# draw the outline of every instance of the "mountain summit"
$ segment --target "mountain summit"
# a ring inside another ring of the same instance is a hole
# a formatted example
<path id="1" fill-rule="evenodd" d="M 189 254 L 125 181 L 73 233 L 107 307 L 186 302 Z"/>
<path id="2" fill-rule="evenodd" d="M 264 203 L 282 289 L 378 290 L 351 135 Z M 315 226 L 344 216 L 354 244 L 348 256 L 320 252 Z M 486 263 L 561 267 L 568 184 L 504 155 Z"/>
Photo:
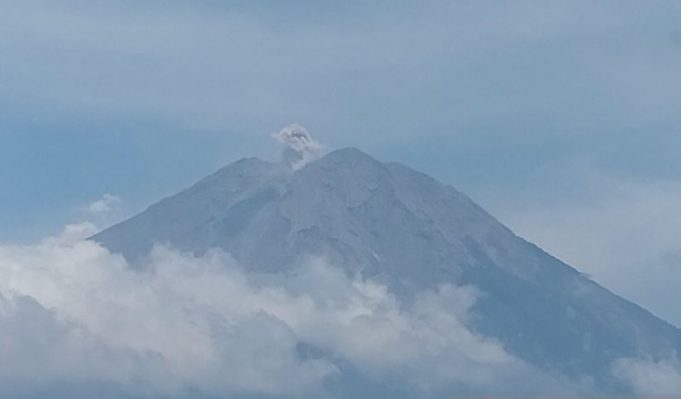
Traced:
<path id="1" fill-rule="evenodd" d="M 356 148 L 339 149 L 294 169 L 283 163 L 272 163 L 250 158 L 233 163 L 182 192 L 151 206 L 144 212 L 92 237 L 114 252 L 120 252 L 134 264 L 144 257 L 155 243 L 167 243 L 183 251 L 202 253 L 213 247 L 222 248 L 247 268 L 255 272 L 275 272 L 288 271 L 308 256 L 320 256 L 351 274 L 375 279 L 386 284 L 395 295 L 406 297 L 444 283 L 476 286 L 483 294 L 472 309 L 470 328 L 477 333 L 498 340 L 506 350 L 534 366 L 591 387 L 595 393 L 627 393 L 629 389 L 613 376 L 612 363 L 621 358 L 640 358 L 652 361 L 665 360 L 681 352 L 681 331 L 637 306 L 611 293 L 569 266 L 519 237 L 460 192 L 401 164 L 380 162 Z"/>

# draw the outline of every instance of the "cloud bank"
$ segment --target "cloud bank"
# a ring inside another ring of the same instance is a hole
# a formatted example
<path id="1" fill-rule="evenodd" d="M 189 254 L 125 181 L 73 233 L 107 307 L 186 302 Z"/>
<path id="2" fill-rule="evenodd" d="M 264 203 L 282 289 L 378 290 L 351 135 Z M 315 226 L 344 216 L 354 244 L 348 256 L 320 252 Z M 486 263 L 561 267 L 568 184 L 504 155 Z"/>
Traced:
<path id="1" fill-rule="evenodd" d="M 63 233 L 32 245 L 0 245 L 0 397 L 25 398 L 44 393 L 77 392 L 120 392 L 119 397 L 195 397 L 201 395 L 259 394 L 304 397 L 322 397 L 343 392 L 342 383 L 357 384 L 357 378 L 380 387 L 390 382 L 423 397 L 454 392 L 503 392 L 521 379 L 535 388 L 560 385 L 507 353 L 497 342 L 474 334 L 466 326 L 468 312 L 480 293 L 473 287 L 444 286 L 409 300 L 398 300 L 381 283 L 349 277 L 320 259 L 311 259 L 289 275 L 257 275 L 248 273 L 228 255 L 216 250 L 199 257 L 181 253 L 167 247 L 155 247 L 144 269 L 132 270 L 123 258 L 84 238 L 96 229 L 91 223 L 68 226 Z M 362 377 L 347 377 L 351 372 Z"/>

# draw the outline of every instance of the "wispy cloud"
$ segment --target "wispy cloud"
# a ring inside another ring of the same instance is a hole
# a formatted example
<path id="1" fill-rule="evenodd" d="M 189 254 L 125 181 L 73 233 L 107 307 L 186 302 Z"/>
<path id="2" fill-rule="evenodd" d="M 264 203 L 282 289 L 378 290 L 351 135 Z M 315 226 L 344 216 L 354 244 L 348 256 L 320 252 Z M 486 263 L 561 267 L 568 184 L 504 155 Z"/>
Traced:
<path id="1" fill-rule="evenodd" d="M 117 206 L 122 202 L 121 197 L 107 193 L 105 194 L 99 199 L 91 203 L 87 208 L 90 213 L 97 216 L 104 215 L 110 213 Z"/>

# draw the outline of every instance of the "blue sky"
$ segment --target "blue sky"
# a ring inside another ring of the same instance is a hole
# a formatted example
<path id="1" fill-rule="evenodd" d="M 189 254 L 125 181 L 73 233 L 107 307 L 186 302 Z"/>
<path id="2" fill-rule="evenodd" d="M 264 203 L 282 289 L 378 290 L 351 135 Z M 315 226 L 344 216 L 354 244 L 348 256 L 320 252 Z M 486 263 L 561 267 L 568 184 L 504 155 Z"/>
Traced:
<path id="1" fill-rule="evenodd" d="M 158 1 L 0 0 L 0 221 L 0 241 L 31 241 L 55 232 L 65 223 L 86 217 L 87 204 L 109 192 L 123 199 L 114 220 L 134 213 L 163 196 L 171 194 L 229 162 L 248 155 L 275 158 L 279 150 L 269 134 L 294 121 L 302 124 L 329 148 L 355 145 L 382 159 L 407 163 L 463 190 L 518 232 L 617 291 L 681 326 L 681 313 L 669 299 L 681 282 L 681 160 L 681 3 L 672 1 L 496 1 L 370 2 Z"/>

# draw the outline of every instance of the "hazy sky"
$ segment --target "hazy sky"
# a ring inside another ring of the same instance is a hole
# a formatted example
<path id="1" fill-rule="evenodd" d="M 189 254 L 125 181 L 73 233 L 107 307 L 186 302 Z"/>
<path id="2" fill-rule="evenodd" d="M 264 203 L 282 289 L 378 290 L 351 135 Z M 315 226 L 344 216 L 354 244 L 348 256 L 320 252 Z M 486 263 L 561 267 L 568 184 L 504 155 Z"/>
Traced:
<path id="1" fill-rule="evenodd" d="M 382 159 L 404 162 L 464 191 L 519 233 L 613 289 L 681 326 L 681 309 L 676 305 L 681 274 L 681 1 L 388 1 L 358 2 L 170 1 L 0 0 L 0 241 L 31 241 L 58 231 L 63 224 L 87 217 L 88 204 L 108 193 L 121 197 L 117 218 L 130 215 L 163 196 L 171 194 L 229 162 L 244 156 L 277 157 L 279 148 L 269 135 L 287 124 L 298 121 L 330 149 L 353 144 Z"/>

